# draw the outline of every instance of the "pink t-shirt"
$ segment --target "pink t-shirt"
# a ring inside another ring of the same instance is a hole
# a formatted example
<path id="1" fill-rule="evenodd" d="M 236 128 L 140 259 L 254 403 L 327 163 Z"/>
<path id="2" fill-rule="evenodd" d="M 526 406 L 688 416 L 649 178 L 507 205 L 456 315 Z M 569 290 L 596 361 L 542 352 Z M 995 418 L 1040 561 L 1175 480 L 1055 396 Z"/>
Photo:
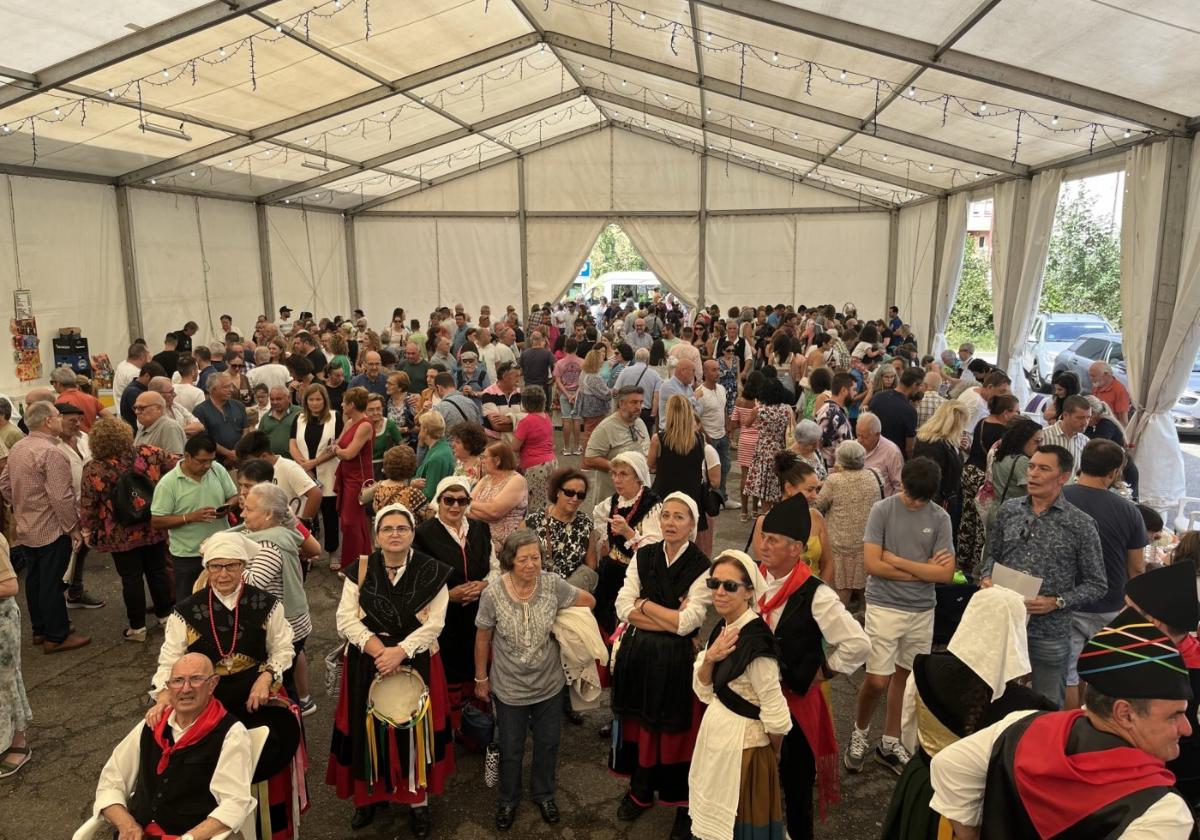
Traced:
<path id="1" fill-rule="evenodd" d="M 519 453 L 519 466 L 522 471 L 554 460 L 553 426 L 549 415 L 543 414 L 529 414 L 522 418 L 514 430 L 514 437 L 523 442 Z"/>
<path id="2" fill-rule="evenodd" d="M 582 360 L 574 354 L 567 354 L 555 364 L 553 374 L 562 389 L 573 399 L 577 391 L 581 370 Z"/>

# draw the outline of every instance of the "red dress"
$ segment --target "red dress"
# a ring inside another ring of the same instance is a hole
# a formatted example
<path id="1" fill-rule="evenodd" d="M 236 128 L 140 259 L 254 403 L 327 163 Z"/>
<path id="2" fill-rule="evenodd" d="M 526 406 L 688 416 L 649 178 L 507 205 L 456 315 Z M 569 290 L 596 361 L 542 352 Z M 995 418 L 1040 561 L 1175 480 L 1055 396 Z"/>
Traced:
<path id="1" fill-rule="evenodd" d="M 341 558 L 343 563 L 348 563 L 371 552 L 372 542 L 365 509 L 359 500 L 360 492 L 365 482 L 373 478 L 371 441 L 369 439 L 359 451 L 358 455 L 348 460 L 340 460 L 335 473 L 334 489 L 342 538 Z M 344 430 L 337 444 L 341 448 L 347 448 L 353 440 L 357 429 L 364 424 L 370 425 L 370 420 L 363 418 Z"/>

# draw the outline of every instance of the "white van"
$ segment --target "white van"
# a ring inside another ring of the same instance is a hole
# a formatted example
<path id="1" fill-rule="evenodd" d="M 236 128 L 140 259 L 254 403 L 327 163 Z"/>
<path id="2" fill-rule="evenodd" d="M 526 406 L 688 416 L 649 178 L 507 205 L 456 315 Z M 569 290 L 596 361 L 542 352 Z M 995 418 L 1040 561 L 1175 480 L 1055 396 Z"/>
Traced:
<path id="1" fill-rule="evenodd" d="M 587 284 L 573 283 L 567 293 L 567 300 L 577 300 L 580 296 L 589 302 L 597 302 L 602 296 L 610 301 L 623 299 L 626 295 L 631 295 L 638 301 L 649 299 L 653 293 L 661 290 L 661 283 L 652 271 L 617 271 L 604 273 L 597 279 Z"/>

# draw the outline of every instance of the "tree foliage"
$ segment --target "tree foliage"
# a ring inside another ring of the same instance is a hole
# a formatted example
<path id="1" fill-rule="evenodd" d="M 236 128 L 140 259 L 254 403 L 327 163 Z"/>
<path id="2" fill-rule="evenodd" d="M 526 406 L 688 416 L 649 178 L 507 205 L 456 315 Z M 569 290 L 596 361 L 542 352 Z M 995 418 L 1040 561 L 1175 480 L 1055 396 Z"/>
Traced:
<path id="1" fill-rule="evenodd" d="M 598 278 L 609 271 L 639 271 L 648 270 L 645 261 L 633 245 L 626 233 L 617 224 L 610 224 L 603 229 L 591 251 L 592 277 Z"/>
<path id="2" fill-rule="evenodd" d="M 964 251 L 963 269 L 955 303 L 950 315 L 947 334 L 953 343 L 969 340 L 982 343 L 993 334 L 994 325 L 989 261 L 987 253 L 978 244 L 973 236 L 968 235 Z"/>
<path id="3" fill-rule="evenodd" d="M 1049 248 L 1039 311 L 1053 312 L 1095 313 L 1105 317 L 1119 330 L 1121 320 L 1120 275 L 1120 242 L 1118 232 L 1113 230 L 1111 217 L 1097 210 L 1097 197 L 1077 184 L 1066 184 L 1056 212 Z"/>

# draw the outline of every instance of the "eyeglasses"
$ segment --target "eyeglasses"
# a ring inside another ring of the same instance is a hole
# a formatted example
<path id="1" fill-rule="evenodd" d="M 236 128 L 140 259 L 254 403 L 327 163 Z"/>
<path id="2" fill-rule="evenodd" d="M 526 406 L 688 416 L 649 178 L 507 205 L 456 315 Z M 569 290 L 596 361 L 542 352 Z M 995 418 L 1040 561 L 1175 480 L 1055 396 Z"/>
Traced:
<path id="1" fill-rule="evenodd" d="M 245 365 L 241 363 L 235 364 L 229 364 L 228 367 L 231 368 L 241 368 L 245 367 Z"/>
<path id="2" fill-rule="evenodd" d="M 450 506 L 462 506 L 464 507 L 470 504 L 470 498 L 465 496 L 462 497 L 458 496 L 442 496 L 439 501 Z"/>
<path id="3" fill-rule="evenodd" d="M 565 488 L 562 488 L 558 491 L 563 495 L 575 499 L 584 499 L 587 494 L 587 490 L 581 491 L 573 490 Z"/>
<path id="4" fill-rule="evenodd" d="M 746 584 L 737 581 L 725 580 L 723 581 L 714 577 L 708 577 L 705 582 L 708 589 L 714 591 L 721 589 L 728 593 L 733 594 L 743 587 L 748 588 Z"/>
<path id="5" fill-rule="evenodd" d="M 244 563 L 240 561 L 224 564 L 210 563 L 206 567 L 211 575 L 220 572 L 236 572 L 244 567 Z"/>
<path id="6" fill-rule="evenodd" d="M 204 676 L 195 675 L 188 677 L 173 677 L 167 680 L 166 685 L 170 688 L 176 690 L 182 689 L 186 685 L 195 688 L 200 688 L 212 679 L 214 675 Z"/>
<path id="7" fill-rule="evenodd" d="M 405 535 L 413 532 L 413 530 L 410 526 L 404 525 L 398 525 L 396 526 L 383 526 L 379 528 L 377 533 L 385 536 L 400 535 Z"/>

